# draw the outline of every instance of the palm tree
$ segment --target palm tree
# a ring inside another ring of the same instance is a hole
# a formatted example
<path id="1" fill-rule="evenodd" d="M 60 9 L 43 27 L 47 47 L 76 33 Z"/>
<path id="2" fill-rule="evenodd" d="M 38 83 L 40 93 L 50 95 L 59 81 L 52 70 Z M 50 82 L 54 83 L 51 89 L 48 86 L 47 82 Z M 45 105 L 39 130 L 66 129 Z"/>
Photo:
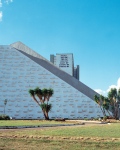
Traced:
<path id="1" fill-rule="evenodd" d="M 94 97 L 95 102 L 99 105 L 99 106 L 104 116 L 106 116 L 105 112 L 102 106 L 104 97 L 103 97 L 101 94 L 99 98 L 96 94 Z"/>
<path id="2" fill-rule="evenodd" d="M 49 118 L 48 114 L 52 107 L 52 105 L 50 104 L 49 104 L 44 103 L 40 104 L 40 106 L 44 114 L 45 119 L 48 120 L 49 120 Z"/>
<path id="3" fill-rule="evenodd" d="M 109 104 L 110 102 L 108 98 L 106 97 L 104 97 L 104 100 L 102 105 L 105 113 L 105 109 L 109 115 L 110 117 L 111 115 L 109 111 L 110 105 Z"/>
<path id="4" fill-rule="evenodd" d="M 49 88 L 48 90 L 48 94 L 47 101 L 48 102 L 50 98 L 54 93 L 53 89 Z"/>
<path id="5" fill-rule="evenodd" d="M 42 91 L 43 90 L 39 89 L 39 87 L 36 87 L 34 90 L 35 95 L 37 95 L 41 103 L 43 103 L 42 97 L 43 93 L 42 95 Z"/>
<path id="6" fill-rule="evenodd" d="M 50 104 L 48 104 L 48 102 L 50 98 L 53 94 L 53 89 L 47 89 L 45 88 L 41 90 L 41 89 L 38 88 L 40 87 L 36 87 L 34 90 L 30 89 L 29 92 L 32 97 L 33 98 L 36 103 L 37 101 L 37 103 L 41 108 L 43 112 L 44 116 L 46 120 L 49 120 L 49 118 L 48 114 L 52 107 L 52 105 Z M 39 98 L 40 102 L 39 103 L 35 97 L 35 95 Z M 47 103 L 44 102 L 47 101 Z"/>
<path id="7" fill-rule="evenodd" d="M 110 111 L 112 111 L 113 116 L 116 120 L 117 119 L 119 118 L 118 114 L 119 116 L 118 111 L 119 111 L 120 97 L 120 88 L 118 91 L 116 88 L 112 88 L 108 93 L 108 97 L 105 97 L 101 95 L 99 98 L 96 94 L 94 97 L 95 102 L 98 103 L 104 115 L 106 115 L 105 111 L 107 111 L 110 116 L 111 116 Z"/>
<path id="8" fill-rule="evenodd" d="M 52 107 L 52 105 L 50 104 L 48 104 L 49 98 L 50 100 L 50 98 L 53 94 L 53 89 L 49 88 L 51 89 L 46 89 L 45 87 L 42 91 L 42 93 L 43 99 L 43 104 L 40 105 L 42 109 L 45 113 L 47 119 L 49 119 L 49 118 L 48 114 Z M 44 103 L 46 100 L 48 102 L 46 103 Z"/>
<path id="9" fill-rule="evenodd" d="M 30 91 L 28 91 L 31 96 L 38 105 L 39 105 L 39 103 L 35 97 L 35 93 L 34 90 L 30 89 L 28 90 Z"/>
<path id="10" fill-rule="evenodd" d="M 118 108 L 120 101 L 120 90 L 119 88 L 118 92 L 116 88 L 112 88 L 108 93 L 108 98 L 109 98 L 112 111 L 114 118 L 117 119 L 118 117 L 118 109 L 120 108 Z"/>
<path id="11" fill-rule="evenodd" d="M 109 108 L 110 104 L 110 102 L 108 98 L 103 96 L 104 95 L 100 95 L 100 96 L 99 98 L 96 94 L 94 97 L 95 102 L 99 104 L 97 105 L 99 105 L 102 112 L 104 116 L 108 116 L 106 114 L 106 110 L 109 115 L 110 117 L 111 115 L 109 111 L 110 106 Z"/>
<path id="12" fill-rule="evenodd" d="M 48 89 L 45 88 L 43 89 L 42 90 L 43 101 L 44 103 L 46 99 L 47 100 L 48 93 Z"/>

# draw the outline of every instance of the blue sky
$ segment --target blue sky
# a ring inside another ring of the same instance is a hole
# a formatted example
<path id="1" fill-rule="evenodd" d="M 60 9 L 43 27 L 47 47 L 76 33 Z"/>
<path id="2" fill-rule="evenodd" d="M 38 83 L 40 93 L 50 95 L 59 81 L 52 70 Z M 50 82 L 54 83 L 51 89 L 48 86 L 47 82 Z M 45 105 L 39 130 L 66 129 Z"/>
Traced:
<path id="1" fill-rule="evenodd" d="M 50 54 L 63 53 L 73 53 L 74 57 L 75 65 L 80 65 L 80 81 L 99 92 L 105 93 L 111 87 L 120 87 L 120 0 L 0 0 L 0 45 L 4 45 L 13 43 L 18 41 L 22 42 L 46 58 L 49 59 Z"/>

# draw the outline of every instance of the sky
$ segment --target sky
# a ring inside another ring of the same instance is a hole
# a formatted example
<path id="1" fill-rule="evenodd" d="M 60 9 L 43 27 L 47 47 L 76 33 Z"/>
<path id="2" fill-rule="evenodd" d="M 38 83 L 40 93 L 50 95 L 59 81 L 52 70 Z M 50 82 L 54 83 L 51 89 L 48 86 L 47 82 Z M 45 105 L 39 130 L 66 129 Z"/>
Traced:
<path id="1" fill-rule="evenodd" d="M 49 60 L 50 58 L 50 54 L 63 53 L 73 53 L 74 57 L 74 65 L 80 65 L 80 81 L 101 94 L 106 95 L 110 88 L 120 88 L 120 0 L 0 0 L 0 45 L 8 45 L 18 41 L 20 41 L 44 57 Z"/>

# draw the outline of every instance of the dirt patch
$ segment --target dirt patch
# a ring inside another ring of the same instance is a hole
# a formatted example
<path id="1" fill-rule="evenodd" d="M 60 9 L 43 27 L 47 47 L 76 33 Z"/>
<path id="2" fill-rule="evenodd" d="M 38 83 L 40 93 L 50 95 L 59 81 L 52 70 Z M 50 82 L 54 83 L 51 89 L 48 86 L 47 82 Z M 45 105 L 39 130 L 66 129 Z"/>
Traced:
<path id="1" fill-rule="evenodd" d="M 26 135 L 22 136 L 16 135 L 12 135 L 10 136 L 0 136 L 0 139 L 7 139 L 5 138 L 10 139 L 35 139 L 50 140 L 65 140 L 80 141 L 90 141 L 99 142 L 97 141 L 104 142 L 119 142 L 120 140 L 120 138 L 106 138 L 108 139 L 104 138 L 96 137 L 97 138 L 87 137 L 69 137 L 65 136 L 67 137 L 63 136 L 65 137 L 59 136 L 61 137 L 57 136 L 37 136 L 29 135 L 31 136 Z"/>

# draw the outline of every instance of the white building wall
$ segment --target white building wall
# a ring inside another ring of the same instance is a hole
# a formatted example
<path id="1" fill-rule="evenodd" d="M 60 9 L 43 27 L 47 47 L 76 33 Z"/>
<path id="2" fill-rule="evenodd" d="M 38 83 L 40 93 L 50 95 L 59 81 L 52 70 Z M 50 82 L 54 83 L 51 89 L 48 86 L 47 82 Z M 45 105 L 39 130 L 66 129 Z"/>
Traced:
<path id="1" fill-rule="evenodd" d="M 52 103 L 53 108 L 49 114 L 50 118 L 54 118 L 58 117 L 74 119 L 85 118 L 97 117 L 102 116 L 101 110 L 100 109 L 98 105 L 92 100 L 88 97 L 77 90 L 62 80 L 33 61 L 18 51 L 12 48 L 11 50 L 9 46 L 1 46 L 0 49 L 0 114 L 4 114 L 4 100 L 7 98 L 8 102 L 6 106 L 6 114 L 17 119 L 40 119 L 44 118 L 41 109 L 33 100 L 30 96 L 28 92 L 28 90 L 32 88 L 33 89 L 37 87 L 37 86 L 41 88 L 53 88 L 54 92 L 53 98 L 52 96 L 49 102 Z"/>
<path id="2" fill-rule="evenodd" d="M 73 55 L 71 54 L 56 54 L 56 63 L 53 63 L 58 67 L 72 76 L 73 76 Z"/>

